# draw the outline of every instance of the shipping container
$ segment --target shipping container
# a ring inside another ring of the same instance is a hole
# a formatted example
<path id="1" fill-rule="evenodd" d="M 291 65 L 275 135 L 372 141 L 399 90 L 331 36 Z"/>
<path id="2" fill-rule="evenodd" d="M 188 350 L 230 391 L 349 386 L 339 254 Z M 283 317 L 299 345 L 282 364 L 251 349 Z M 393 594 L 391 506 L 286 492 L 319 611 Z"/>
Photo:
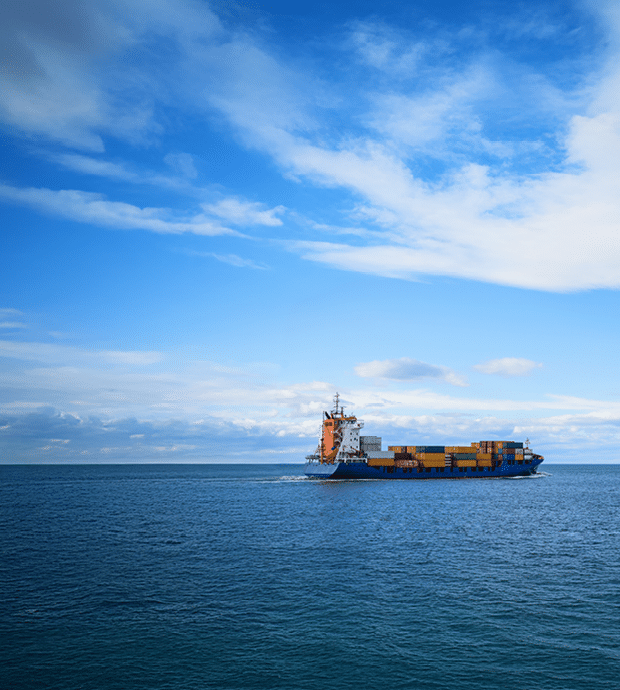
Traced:
<path id="1" fill-rule="evenodd" d="M 408 453 L 400 452 L 394 452 L 394 459 L 397 460 L 408 460 L 412 459 L 412 454 Z"/>
<path id="2" fill-rule="evenodd" d="M 441 460 L 445 462 L 445 453 L 435 453 L 426 452 L 422 453 L 415 453 L 416 458 L 420 459 L 437 460 Z"/>
<path id="3" fill-rule="evenodd" d="M 480 461 L 489 461 L 493 458 L 491 453 L 479 453 L 475 455 L 480 465 Z"/>
<path id="4" fill-rule="evenodd" d="M 461 453 L 455 453 L 453 454 L 455 459 L 458 460 L 475 460 L 477 455 L 476 453 L 470 452 L 463 452 Z"/>
<path id="5" fill-rule="evenodd" d="M 381 466 L 394 466 L 395 462 L 393 458 L 368 458 L 367 465 L 372 467 Z"/>
<path id="6" fill-rule="evenodd" d="M 422 458 L 421 463 L 425 468 L 444 467 L 445 465 L 445 458 L 440 459 Z"/>
<path id="7" fill-rule="evenodd" d="M 492 463 L 491 459 L 478 459 L 477 463 L 479 467 L 491 467 Z"/>
<path id="8" fill-rule="evenodd" d="M 417 461 L 413 460 L 395 460 L 395 466 L 397 467 L 404 468 L 417 467 L 418 465 Z"/>
<path id="9" fill-rule="evenodd" d="M 360 448 L 363 452 L 374 451 L 380 451 L 381 449 L 382 438 L 377 436 L 360 436 Z"/>
<path id="10" fill-rule="evenodd" d="M 474 459 L 472 460 L 457 460 L 456 462 L 456 466 L 459 467 L 476 467 L 476 460 Z"/>

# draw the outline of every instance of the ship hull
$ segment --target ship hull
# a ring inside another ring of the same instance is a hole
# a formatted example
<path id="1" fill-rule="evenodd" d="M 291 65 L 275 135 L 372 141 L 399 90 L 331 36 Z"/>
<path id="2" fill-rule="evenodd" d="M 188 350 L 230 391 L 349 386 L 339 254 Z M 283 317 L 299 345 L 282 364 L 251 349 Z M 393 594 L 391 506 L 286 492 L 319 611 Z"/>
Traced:
<path id="1" fill-rule="evenodd" d="M 310 478 L 335 480 L 346 479 L 413 479 L 423 480 L 430 479 L 458 479 L 473 478 L 477 479 L 523 477 L 535 474 L 542 460 L 533 459 L 530 463 L 525 463 L 521 465 L 510 465 L 505 463 L 494 468 L 474 468 L 446 467 L 432 468 L 372 466 L 359 462 L 337 462 L 332 464 L 316 462 L 306 462 L 304 470 L 305 474 Z"/>

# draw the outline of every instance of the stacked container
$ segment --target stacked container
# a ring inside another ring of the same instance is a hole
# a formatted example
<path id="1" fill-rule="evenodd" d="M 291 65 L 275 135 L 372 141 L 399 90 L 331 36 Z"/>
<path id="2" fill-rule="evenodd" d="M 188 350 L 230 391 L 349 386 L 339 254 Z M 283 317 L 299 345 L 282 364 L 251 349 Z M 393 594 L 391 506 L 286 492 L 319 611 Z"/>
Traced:
<path id="1" fill-rule="evenodd" d="M 425 468 L 441 467 L 445 466 L 445 452 L 419 452 L 415 454 L 415 458 L 418 459 Z"/>
<path id="2" fill-rule="evenodd" d="M 389 466 L 394 466 L 395 462 L 394 457 L 369 457 L 367 460 L 367 465 L 372 467 Z"/>

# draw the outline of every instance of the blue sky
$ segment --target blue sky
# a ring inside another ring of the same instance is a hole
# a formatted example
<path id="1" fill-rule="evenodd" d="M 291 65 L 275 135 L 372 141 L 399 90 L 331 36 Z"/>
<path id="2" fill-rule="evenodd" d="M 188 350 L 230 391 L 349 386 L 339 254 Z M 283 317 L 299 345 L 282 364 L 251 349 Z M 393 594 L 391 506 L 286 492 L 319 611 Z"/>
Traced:
<path id="1" fill-rule="evenodd" d="M 620 462 L 620 367 L 617 356 L 620 273 L 620 7 L 614 2 L 430 3 L 264 3 L 110 0 L 7 3 L 0 35 L 3 68 L 0 72 L 2 269 L 0 273 L 1 462 L 298 462 L 315 447 L 322 410 L 329 408 L 335 390 L 384 443 L 456 443 L 487 439 L 526 439 L 551 462 Z"/>

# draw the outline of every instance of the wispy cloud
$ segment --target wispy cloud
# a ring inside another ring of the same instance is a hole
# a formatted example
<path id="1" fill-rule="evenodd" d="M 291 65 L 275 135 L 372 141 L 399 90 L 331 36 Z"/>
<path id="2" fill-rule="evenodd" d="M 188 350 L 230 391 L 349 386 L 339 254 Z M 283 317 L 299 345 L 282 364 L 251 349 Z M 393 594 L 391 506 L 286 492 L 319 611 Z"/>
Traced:
<path id="1" fill-rule="evenodd" d="M 157 418 L 145 420 L 129 411 L 144 409 L 135 403 L 149 401 L 146 376 L 122 379 L 113 372 L 100 371 L 101 381 L 86 380 L 93 372 L 84 369 L 82 393 L 111 386 L 107 399 L 102 398 L 99 405 L 76 403 L 71 414 L 26 401 L 0 406 L 0 432 L 4 447 L 11 449 L 13 458 L 42 460 L 38 452 L 45 448 L 57 459 L 72 460 L 82 453 L 91 459 L 117 457 L 120 461 L 139 460 L 156 461 L 159 456 L 203 460 L 246 458 L 249 450 L 271 454 L 281 448 L 291 461 L 300 462 L 304 454 L 313 448 L 317 440 L 322 409 L 329 409 L 334 385 L 321 381 L 282 387 L 265 385 L 257 380 L 228 376 L 227 382 L 202 380 L 192 387 L 190 372 L 149 380 L 153 391 L 157 385 L 166 402 Z M 452 439 L 455 443 L 488 438 L 532 438 L 536 450 L 551 449 L 550 460 L 578 459 L 584 448 L 606 446 L 617 449 L 620 423 L 620 405 L 604 401 L 551 396 L 545 401 L 496 401 L 455 398 L 421 390 L 394 393 L 374 390 L 343 390 L 347 408 L 365 421 L 367 432 L 404 442 Z M 69 372 L 74 380 L 52 369 L 50 383 L 56 381 L 56 388 L 76 385 L 78 371 Z M 618 458 L 605 452 L 605 459 Z M 550 413 L 539 415 L 537 410 L 546 410 Z"/>
<path id="2" fill-rule="evenodd" d="M 198 176 L 198 172 L 195 166 L 193 157 L 190 153 L 170 153 L 165 156 L 164 160 L 172 169 L 188 179 L 193 179 Z"/>
<path id="3" fill-rule="evenodd" d="M 0 196 L 10 201 L 30 205 L 44 212 L 67 218 L 100 226 L 124 229 L 141 229 L 158 233 L 171 234 L 189 233 L 208 236 L 221 235 L 240 235 L 235 231 L 226 227 L 202 213 L 181 217 L 179 212 L 164 208 L 142 208 L 123 202 L 108 200 L 101 194 L 76 190 L 61 190 L 57 191 L 43 188 L 19 188 L 0 184 Z"/>
<path id="4" fill-rule="evenodd" d="M 125 165 L 80 154 L 70 153 L 54 154 L 50 159 L 69 169 L 86 174 L 133 182 L 137 182 L 141 180 L 141 175 L 128 169 Z"/>
<path id="5" fill-rule="evenodd" d="M 15 329 L 28 328 L 27 324 L 19 322 L 0 322 L 0 328 L 11 329 Z"/>
<path id="6" fill-rule="evenodd" d="M 0 355 L 26 361 L 36 361 L 51 364 L 63 362 L 69 362 L 73 364 L 88 362 L 126 364 L 147 366 L 162 361 L 164 355 L 158 352 L 138 351 L 89 350 L 75 347 L 37 342 L 24 342 L 0 340 Z"/>
<path id="7" fill-rule="evenodd" d="M 543 367 L 542 363 L 538 363 L 528 359 L 507 357 L 503 358 L 490 360 L 473 366 L 474 369 L 485 374 L 493 374 L 508 377 L 512 377 L 529 375 L 534 369 Z"/>
<path id="8" fill-rule="evenodd" d="M 228 254 L 224 255 L 211 252 L 206 252 L 191 250 L 186 250 L 184 253 L 190 256 L 195 256 L 208 258 L 212 258 L 232 266 L 242 268 L 249 268 L 259 270 L 268 270 L 269 267 L 263 264 L 255 262 L 254 260 L 241 257 L 234 254 Z"/>
<path id="9" fill-rule="evenodd" d="M 552 74 L 485 45 L 476 32 L 426 28 L 424 39 L 378 21 L 357 22 L 344 30 L 338 49 L 366 74 L 364 79 L 322 76 L 247 33 L 226 28 L 205 4 L 172 1 L 146 6 L 133 0 L 92 3 L 78 14 L 70 3 L 59 2 L 44 22 L 32 0 L 10 10 L 4 30 L 16 58 L 0 79 L 0 105 L 5 122 L 29 135 L 40 135 L 94 151 L 103 151 L 103 136 L 147 139 L 163 129 L 155 106 L 181 102 L 197 112 L 221 114 L 243 145 L 268 154 L 284 174 L 306 185 L 335 187 L 348 194 L 356 222 L 362 217 L 370 233 L 367 243 L 323 243 L 309 252 L 297 245 L 304 257 L 344 269 L 410 279 L 420 275 L 444 275 L 524 288 L 564 291 L 620 286 L 620 208 L 615 181 L 620 152 L 617 41 L 620 29 L 613 2 L 589 6 L 607 26 L 608 51 L 567 86 Z M 280 226 L 283 207 L 268 208 L 232 198 L 205 205 L 204 214 L 176 214 L 167 209 L 142 208 L 83 192 L 4 187 L 3 197 L 74 219 L 108 226 L 212 235 L 232 232 L 221 224 Z M 545 40 L 559 34 L 557 21 L 521 13 L 496 32 L 505 37 Z M 133 182 L 138 174 L 122 165 L 68 153 L 64 163 L 87 172 Z M 171 152 L 164 159 L 178 175 L 177 186 L 197 178 L 193 153 Z M 334 43 L 316 46 L 316 61 L 331 64 Z M 153 58 L 162 39 L 173 47 L 163 62 Z M 579 34 L 564 28 L 567 44 Z"/>
<path id="10" fill-rule="evenodd" d="M 458 386 L 468 386 L 465 378 L 446 367 L 433 365 L 406 357 L 397 359 L 379 360 L 358 364 L 355 368 L 356 375 L 367 378 L 378 378 L 407 381 L 413 381 L 428 378 L 433 378 Z"/>
<path id="11" fill-rule="evenodd" d="M 228 197 L 220 200 L 214 204 L 206 204 L 202 207 L 208 212 L 223 219 L 224 221 L 238 225 L 246 226 L 251 225 L 279 226 L 282 225 L 282 220 L 276 216 L 285 212 L 285 207 L 280 206 L 270 209 L 265 209 L 263 204 L 247 201 L 232 197 Z"/>

